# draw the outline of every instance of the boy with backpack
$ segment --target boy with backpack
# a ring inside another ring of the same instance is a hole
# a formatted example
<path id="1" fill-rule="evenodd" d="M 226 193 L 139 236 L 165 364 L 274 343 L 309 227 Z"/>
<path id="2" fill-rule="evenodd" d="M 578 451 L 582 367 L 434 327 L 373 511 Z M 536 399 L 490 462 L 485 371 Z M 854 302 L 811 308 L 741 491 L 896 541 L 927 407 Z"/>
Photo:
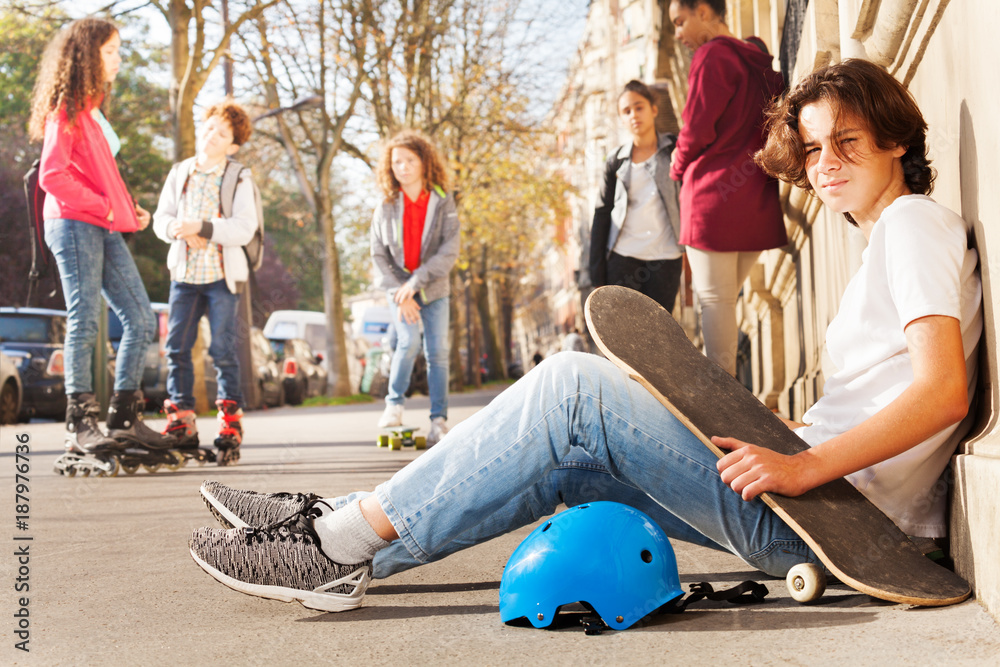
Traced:
<path id="1" fill-rule="evenodd" d="M 260 199 L 249 169 L 230 159 L 253 132 L 250 118 L 243 108 L 228 100 L 207 108 L 197 136 L 196 155 L 174 165 L 166 179 L 152 223 L 157 236 L 171 245 L 167 261 L 171 276 L 169 321 L 166 343 L 168 362 L 167 390 L 170 396 L 163 405 L 169 421 L 164 432 L 177 436 L 181 448 L 196 448 L 198 443 L 193 394 L 194 377 L 191 350 L 197 338 L 200 318 L 207 314 L 211 331 L 210 353 L 217 371 L 219 435 L 215 441 L 219 465 L 235 464 L 240 458 L 239 449 L 243 437 L 237 319 L 239 297 L 258 261 L 245 247 L 253 244 L 259 257 Z"/>

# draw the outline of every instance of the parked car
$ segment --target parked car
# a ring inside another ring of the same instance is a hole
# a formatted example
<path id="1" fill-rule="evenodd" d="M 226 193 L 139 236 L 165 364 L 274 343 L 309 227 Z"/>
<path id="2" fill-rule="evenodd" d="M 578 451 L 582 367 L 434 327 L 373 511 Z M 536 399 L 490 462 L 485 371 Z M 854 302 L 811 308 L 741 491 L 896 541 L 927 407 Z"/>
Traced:
<path id="1" fill-rule="evenodd" d="M 20 375 L 22 386 L 22 400 L 18 420 L 25 421 L 33 417 L 60 419 L 65 419 L 66 405 L 64 374 L 64 343 L 66 331 L 66 312 L 59 310 L 32 308 L 0 307 L 0 351 L 13 359 Z"/>
<path id="2" fill-rule="evenodd" d="M 304 339 L 311 349 L 322 359 L 321 365 L 328 375 L 331 368 L 324 356 L 327 349 L 328 341 L 326 316 L 322 311 L 280 310 L 271 314 L 263 330 L 265 336 L 271 340 Z M 370 344 L 366 337 L 353 335 L 349 323 L 344 323 L 344 339 L 346 347 L 350 387 L 357 388 L 361 382 L 364 366 L 365 355 Z"/>
<path id="3" fill-rule="evenodd" d="M 155 329 L 153 342 L 146 348 L 141 386 L 147 405 L 145 409 L 156 412 L 161 409 L 163 402 L 168 396 L 166 385 L 168 371 L 165 346 L 168 327 L 169 305 L 164 303 L 152 303 L 152 309 L 157 323 Z M 116 357 L 123 333 L 122 324 L 113 311 L 108 309 L 108 330 L 107 335 L 110 346 L 109 355 L 109 367 L 114 368 L 112 362 Z"/>
<path id="4" fill-rule="evenodd" d="M 0 424 L 11 424 L 16 423 L 21 408 L 22 398 L 22 385 L 17 365 L 12 358 L 0 351 Z"/>
<path id="5" fill-rule="evenodd" d="M 326 313 L 315 311 L 291 310 L 280 310 L 272 312 L 265 325 L 263 331 L 264 335 L 272 341 L 279 340 L 302 339 L 306 341 L 311 349 L 323 353 L 328 347 Z M 324 370 L 328 366 L 324 363 Z"/>
<path id="6" fill-rule="evenodd" d="M 309 343 L 302 339 L 282 339 L 271 337 L 270 345 L 281 360 L 281 375 L 283 380 L 285 400 L 292 405 L 301 404 L 305 398 L 326 394 L 328 380 L 327 373 L 322 365 L 323 355 L 315 353 Z"/>
<path id="7" fill-rule="evenodd" d="M 263 403 L 271 407 L 279 407 L 285 404 L 285 387 L 282 375 L 282 361 L 272 347 L 270 342 L 264 335 L 261 329 L 252 326 L 251 331 L 251 354 L 255 371 L 255 378 L 258 383 Z"/>

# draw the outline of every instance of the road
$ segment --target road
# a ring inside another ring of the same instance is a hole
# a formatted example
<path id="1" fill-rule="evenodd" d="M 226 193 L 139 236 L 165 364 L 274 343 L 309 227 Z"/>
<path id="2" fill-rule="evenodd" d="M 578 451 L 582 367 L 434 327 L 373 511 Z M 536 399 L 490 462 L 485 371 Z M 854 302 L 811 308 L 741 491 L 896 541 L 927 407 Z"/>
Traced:
<path id="1" fill-rule="evenodd" d="M 373 584 L 360 610 L 332 615 L 239 594 L 213 581 L 192 562 L 186 546 L 191 530 L 214 522 L 197 493 L 203 479 L 219 479 L 234 487 L 271 491 L 312 491 L 331 496 L 374 486 L 419 454 L 409 450 L 392 452 L 374 447 L 374 426 L 381 404 L 327 408 L 280 408 L 246 416 L 247 439 L 241 464 L 233 468 L 201 467 L 110 479 L 66 478 L 53 474 L 51 463 L 60 452 L 63 426 L 52 422 L 2 427 L 2 494 L 8 501 L 5 557 L 1 559 L 2 664 L 45 665 L 332 664 L 623 664 L 724 662 L 755 665 L 994 664 L 1000 652 L 1000 629 L 975 601 L 940 609 L 920 609 L 878 601 L 838 585 L 818 604 L 804 607 L 789 599 L 783 583 L 754 572 L 733 556 L 675 543 L 682 584 L 707 580 L 720 589 L 754 577 L 772 590 L 765 604 L 746 606 L 704 602 L 679 615 L 661 616 L 627 631 L 587 637 L 578 626 L 549 631 L 505 626 L 499 621 L 497 588 L 506 559 L 531 527 L 436 562 Z M 31 437 L 27 530 L 16 529 L 14 445 L 17 435 Z M 452 396 L 451 422 L 470 417 L 494 395 L 484 391 Z M 428 399 L 416 396 L 407 403 L 407 419 L 426 421 Z M 18 650 L 16 632 L 27 617 L 28 653 Z M 202 419 L 201 430 L 211 432 L 215 423 Z"/>

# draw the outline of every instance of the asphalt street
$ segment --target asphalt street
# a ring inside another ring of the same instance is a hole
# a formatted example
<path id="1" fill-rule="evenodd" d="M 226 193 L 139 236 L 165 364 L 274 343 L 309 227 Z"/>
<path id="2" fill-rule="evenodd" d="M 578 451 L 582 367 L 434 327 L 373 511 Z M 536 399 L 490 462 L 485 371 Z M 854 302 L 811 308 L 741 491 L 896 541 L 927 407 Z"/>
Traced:
<path id="1" fill-rule="evenodd" d="M 577 624 L 548 631 L 502 625 L 498 610 L 498 587 L 505 561 L 531 527 L 373 584 L 360 610 L 335 614 L 247 596 L 223 587 L 200 570 L 188 555 L 187 541 L 192 529 L 214 524 L 197 491 L 203 479 L 218 479 L 231 486 L 266 491 L 309 491 L 331 496 L 371 488 L 421 453 L 375 448 L 373 435 L 382 404 L 325 408 L 283 408 L 249 414 L 245 419 L 247 434 L 241 466 L 227 468 L 208 466 L 106 479 L 61 477 L 52 471 L 52 461 L 61 453 L 63 424 L 39 423 L 2 427 L 0 465 L 7 528 L 0 536 L 8 545 L 1 560 L 0 665 L 387 664 L 623 664 L 876 665 L 912 663 L 947 665 L 996 665 L 1000 650 L 1000 627 L 974 600 L 946 608 L 927 609 L 882 602 L 837 584 L 818 604 L 803 606 L 790 599 L 783 581 L 761 576 L 735 557 L 680 543 L 675 545 L 682 585 L 705 580 L 722 589 L 750 578 L 765 583 L 772 592 L 763 604 L 742 607 L 720 602 L 701 603 L 682 614 L 657 616 L 629 630 L 588 637 Z M 484 391 L 452 396 L 451 422 L 466 419 L 487 404 L 495 393 Z M 426 425 L 428 400 L 417 396 L 406 403 L 406 421 Z M 14 455 L 18 441 L 31 440 L 28 467 Z M 213 431 L 213 420 L 202 419 L 201 431 Z"/>

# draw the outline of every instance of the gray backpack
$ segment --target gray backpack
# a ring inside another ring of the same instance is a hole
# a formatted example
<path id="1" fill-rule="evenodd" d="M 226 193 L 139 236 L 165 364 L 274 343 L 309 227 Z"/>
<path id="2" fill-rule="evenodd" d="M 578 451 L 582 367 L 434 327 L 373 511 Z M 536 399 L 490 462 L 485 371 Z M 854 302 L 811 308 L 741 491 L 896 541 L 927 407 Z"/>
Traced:
<path id="1" fill-rule="evenodd" d="M 262 265 L 264 244 L 264 220 L 260 190 L 253 179 L 251 171 L 239 162 L 228 160 L 222 178 L 220 193 L 220 208 L 223 217 L 231 217 L 237 184 L 245 177 L 250 179 L 253 189 L 258 222 L 257 230 L 250 242 L 244 246 L 249 267 L 254 271 L 258 270 Z"/>

